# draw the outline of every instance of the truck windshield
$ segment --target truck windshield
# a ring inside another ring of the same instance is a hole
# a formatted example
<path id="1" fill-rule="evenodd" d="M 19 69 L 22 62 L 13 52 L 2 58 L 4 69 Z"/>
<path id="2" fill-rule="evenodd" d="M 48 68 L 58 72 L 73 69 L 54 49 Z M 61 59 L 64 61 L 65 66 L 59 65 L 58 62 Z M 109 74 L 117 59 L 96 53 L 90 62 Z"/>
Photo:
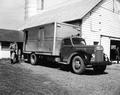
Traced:
<path id="1" fill-rule="evenodd" d="M 84 40 L 85 39 L 79 38 L 72 38 L 72 41 L 74 45 L 85 45 L 86 44 Z"/>

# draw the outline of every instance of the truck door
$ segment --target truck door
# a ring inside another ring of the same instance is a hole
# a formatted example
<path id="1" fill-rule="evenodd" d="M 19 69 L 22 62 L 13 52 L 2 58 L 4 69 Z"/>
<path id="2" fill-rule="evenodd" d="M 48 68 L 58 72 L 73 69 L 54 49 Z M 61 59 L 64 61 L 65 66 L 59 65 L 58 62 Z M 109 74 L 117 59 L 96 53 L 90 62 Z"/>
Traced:
<path id="1" fill-rule="evenodd" d="M 66 38 L 68 39 L 64 39 L 62 42 L 61 51 L 61 55 L 62 61 L 66 62 L 68 59 L 68 58 L 73 51 L 73 46 L 72 46 L 70 38 Z"/>

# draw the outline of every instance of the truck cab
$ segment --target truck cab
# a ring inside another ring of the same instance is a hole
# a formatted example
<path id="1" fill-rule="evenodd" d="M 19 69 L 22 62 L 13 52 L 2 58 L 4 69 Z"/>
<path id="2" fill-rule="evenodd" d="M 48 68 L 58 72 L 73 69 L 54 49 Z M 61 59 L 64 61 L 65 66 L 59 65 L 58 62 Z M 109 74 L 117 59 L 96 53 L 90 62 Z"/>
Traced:
<path id="1" fill-rule="evenodd" d="M 77 47 L 75 46 L 81 46 L 86 45 L 86 43 L 84 39 L 80 37 L 66 37 L 68 38 L 64 38 L 62 41 L 61 50 L 61 57 L 64 59 L 62 60 L 67 62 L 68 57 L 74 52 L 76 51 L 77 53 Z M 82 49 L 82 48 L 81 47 L 81 49 Z"/>
<path id="2" fill-rule="evenodd" d="M 100 45 L 86 45 L 86 43 L 84 39 L 79 36 L 72 36 L 70 37 L 64 38 L 62 41 L 60 53 L 61 57 L 61 61 L 65 62 L 71 65 L 72 68 L 71 68 L 74 73 L 78 73 L 79 74 L 83 73 L 83 72 L 87 66 L 89 66 L 93 67 L 93 69 L 97 72 L 104 72 L 104 71 L 106 68 L 106 66 L 111 64 L 108 59 L 103 52 L 103 47 Z"/>

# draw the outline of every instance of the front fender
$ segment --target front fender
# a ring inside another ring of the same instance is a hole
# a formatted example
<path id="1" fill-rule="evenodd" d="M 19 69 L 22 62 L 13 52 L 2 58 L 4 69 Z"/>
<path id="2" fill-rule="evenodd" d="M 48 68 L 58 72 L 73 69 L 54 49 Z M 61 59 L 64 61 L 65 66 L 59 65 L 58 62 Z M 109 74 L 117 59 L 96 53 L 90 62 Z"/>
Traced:
<path id="1" fill-rule="evenodd" d="M 82 57 L 85 63 L 85 64 L 89 63 L 89 55 L 85 54 L 87 53 L 81 52 L 76 52 L 72 53 L 69 57 L 67 61 L 67 64 L 70 64 L 71 63 L 71 59 L 76 55 L 78 55 Z"/>
<path id="2" fill-rule="evenodd" d="M 75 52 L 73 53 L 69 56 L 69 57 L 67 61 L 67 64 L 70 64 L 71 63 L 71 59 L 76 55 L 79 55 L 79 53 Z"/>

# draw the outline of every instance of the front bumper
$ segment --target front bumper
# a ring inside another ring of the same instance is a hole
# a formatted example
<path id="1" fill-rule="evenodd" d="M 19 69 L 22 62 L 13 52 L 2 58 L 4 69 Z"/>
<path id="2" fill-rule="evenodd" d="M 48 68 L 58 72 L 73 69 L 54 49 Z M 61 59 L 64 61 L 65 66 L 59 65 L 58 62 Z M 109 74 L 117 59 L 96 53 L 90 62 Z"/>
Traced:
<path id="1" fill-rule="evenodd" d="M 104 61 L 102 62 L 91 62 L 91 65 L 95 66 L 100 65 L 111 65 L 113 63 L 109 61 Z"/>

